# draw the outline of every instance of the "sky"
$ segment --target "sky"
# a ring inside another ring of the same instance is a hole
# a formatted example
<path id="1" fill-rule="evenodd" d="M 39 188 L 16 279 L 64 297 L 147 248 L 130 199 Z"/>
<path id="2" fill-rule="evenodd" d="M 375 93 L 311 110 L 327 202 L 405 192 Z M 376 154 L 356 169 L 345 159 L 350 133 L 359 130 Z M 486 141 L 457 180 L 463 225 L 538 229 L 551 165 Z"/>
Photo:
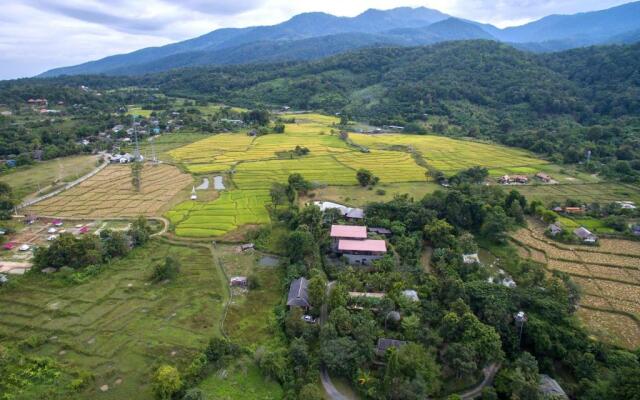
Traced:
<path id="1" fill-rule="evenodd" d="M 403 6 L 432 8 L 454 16 L 493 24 L 500 27 L 519 25 L 553 14 L 566 14 L 603 9 L 626 3 L 630 0 L 389 0 L 142 0 L 0 0 L 0 80 L 31 76 L 55 67 L 73 65 L 115 54 L 124 53 L 146 47 L 162 45 L 198 36 L 219 28 L 276 24 L 302 12 L 321 11 L 340 16 L 354 16 L 369 8 L 386 9 Z"/>

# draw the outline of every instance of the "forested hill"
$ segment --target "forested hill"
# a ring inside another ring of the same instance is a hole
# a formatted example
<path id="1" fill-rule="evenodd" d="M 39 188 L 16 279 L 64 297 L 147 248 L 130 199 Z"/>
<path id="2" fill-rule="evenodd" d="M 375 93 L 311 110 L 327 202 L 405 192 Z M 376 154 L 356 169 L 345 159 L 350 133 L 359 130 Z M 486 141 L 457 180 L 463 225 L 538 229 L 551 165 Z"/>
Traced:
<path id="1" fill-rule="evenodd" d="M 127 54 L 116 55 L 74 66 L 58 68 L 42 73 L 43 77 L 84 74 L 135 75 L 169 70 L 173 68 L 209 65 L 222 65 L 317 59 L 350 50 L 373 47 L 381 45 L 408 46 L 425 45 L 454 40 L 485 39 L 498 40 L 533 52 L 554 51 L 599 44 L 632 43 L 640 39 L 640 2 L 632 2 L 607 9 L 571 15 L 551 15 L 524 25 L 500 29 L 492 25 L 456 18 L 431 9 L 402 7 L 389 10 L 370 9 L 355 17 L 340 17 L 318 12 L 299 14 L 284 22 L 270 26 L 219 29 L 198 37 L 164 46 L 141 49 Z"/>
<path id="2" fill-rule="evenodd" d="M 345 112 L 352 117 L 378 124 L 426 123 L 428 129 L 447 135 L 484 137 L 550 155 L 559 161 L 578 162 L 588 150 L 605 163 L 615 160 L 630 161 L 640 159 L 637 139 L 640 131 L 640 45 L 595 47 L 543 55 L 527 53 L 496 42 L 479 40 L 444 43 L 427 47 L 366 49 L 330 57 L 320 61 L 226 67 L 181 69 L 137 78 L 85 76 L 0 83 L 1 97 L 9 86 L 83 84 L 95 87 L 137 85 L 156 87 L 168 94 L 251 107 L 288 105 L 297 109 L 315 109 L 331 113 Z"/>

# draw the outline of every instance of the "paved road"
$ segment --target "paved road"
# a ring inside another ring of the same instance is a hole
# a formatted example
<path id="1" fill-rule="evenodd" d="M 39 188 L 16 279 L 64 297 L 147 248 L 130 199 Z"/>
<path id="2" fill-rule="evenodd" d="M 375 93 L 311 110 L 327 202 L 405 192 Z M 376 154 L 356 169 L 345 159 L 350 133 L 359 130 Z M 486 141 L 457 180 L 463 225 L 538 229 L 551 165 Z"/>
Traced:
<path id="1" fill-rule="evenodd" d="M 483 369 L 484 378 L 482 382 L 477 386 L 470 390 L 459 394 L 463 400 L 471 400 L 480 397 L 485 386 L 491 385 L 496 374 L 500 368 L 499 364 L 494 363 L 488 366 Z"/>
<path id="2" fill-rule="evenodd" d="M 331 379 L 325 366 L 321 366 L 321 381 L 324 388 L 329 397 L 333 400 L 351 400 L 338 391 L 331 380 Z M 321 326 L 326 322 L 328 315 L 328 307 L 326 301 L 321 308 L 319 322 Z M 335 284 L 335 281 L 328 283 L 326 290 L 326 298 L 328 298 Z"/>

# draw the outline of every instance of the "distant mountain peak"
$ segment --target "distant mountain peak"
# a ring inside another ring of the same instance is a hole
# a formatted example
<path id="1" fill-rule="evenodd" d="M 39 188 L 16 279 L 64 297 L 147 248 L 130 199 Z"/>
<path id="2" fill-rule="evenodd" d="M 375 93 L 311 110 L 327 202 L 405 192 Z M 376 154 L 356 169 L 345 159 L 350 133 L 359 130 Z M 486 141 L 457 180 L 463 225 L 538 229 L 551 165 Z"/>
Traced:
<path id="1" fill-rule="evenodd" d="M 481 39 L 498 40 L 530 51 L 553 51 L 604 43 L 629 43 L 640 39 L 640 1 L 608 9 L 565 16 L 557 15 L 549 16 L 522 26 L 500 29 L 493 26 L 450 16 L 439 11 L 425 7 L 399 7 L 388 10 L 371 8 L 354 17 L 339 17 L 323 12 L 309 12 L 297 15 L 282 23 L 270 26 L 219 29 L 192 39 L 164 46 L 142 49 L 131 53 L 112 56 L 71 67 L 60 68 L 45 72 L 42 76 L 46 76 L 105 73 L 122 75 L 143 73 L 197 65 L 215 65 L 279 61 L 304 60 L 321 57 L 359 48 L 379 46 L 409 46 L 426 45 L 444 41 Z"/>

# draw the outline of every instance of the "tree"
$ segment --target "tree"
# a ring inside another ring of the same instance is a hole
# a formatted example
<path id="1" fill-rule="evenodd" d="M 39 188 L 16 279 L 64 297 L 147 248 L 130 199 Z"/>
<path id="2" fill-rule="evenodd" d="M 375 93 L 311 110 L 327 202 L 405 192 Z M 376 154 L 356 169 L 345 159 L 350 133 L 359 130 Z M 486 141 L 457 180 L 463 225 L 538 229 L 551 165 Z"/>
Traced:
<path id="1" fill-rule="evenodd" d="M 420 318 L 416 315 L 410 315 L 405 317 L 401 321 L 401 326 L 405 337 L 409 340 L 415 340 L 417 339 L 421 329 L 421 325 Z"/>
<path id="2" fill-rule="evenodd" d="M 528 400 L 537 400 L 541 398 L 538 385 L 539 383 L 539 378 L 537 360 L 530 354 L 524 351 L 513 364 L 508 367 L 503 367 L 495 378 L 495 388 L 498 393 L 506 398 L 510 398 Z"/>
<path id="3" fill-rule="evenodd" d="M 317 274 L 309 280 L 308 289 L 308 296 L 310 304 L 314 307 L 317 308 L 321 307 L 324 302 L 326 289 L 326 280 L 322 274 Z"/>
<path id="4" fill-rule="evenodd" d="M 434 248 L 448 248 L 453 247 L 456 241 L 454 234 L 455 230 L 453 226 L 443 219 L 435 219 L 424 227 L 424 233 L 425 239 L 431 242 Z"/>
<path id="5" fill-rule="evenodd" d="M 181 389 L 182 383 L 180 375 L 178 371 L 175 367 L 168 365 L 161 365 L 156 372 L 153 378 L 153 391 L 157 399 L 162 400 L 170 400 L 174 394 L 178 392 Z"/>
<path id="6" fill-rule="evenodd" d="M 150 237 L 151 229 L 148 224 L 147 220 L 143 216 L 139 216 L 133 223 L 129 231 L 129 236 L 130 236 L 134 246 L 141 246 L 148 242 Z"/>
<path id="7" fill-rule="evenodd" d="M 343 284 L 337 283 L 333 287 L 329 294 L 328 305 L 331 310 L 340 307 L 346 307 L 349 297 L 347 289 Z"/>
<path id="8" fill-rule="evenodd" d="M 302 387 L 299 394 L 299 399 L 310 400 L 322 400 L 325 398 L 317 384 L 309 383 Z"/>
<path id="9" fill-rule="evenodd" d="M 510 222 L 502 207 L 498 206 L 494 206 L 489 209 L 481 228 L 481 234 L 486 238 L 494 242 L 500 243 L 504 242 L 506 237 L 505 232 L 510 226 Z"/>
<path id="10" fill-rule="evenodd" d="M 285 244 L 285 253 L 293 263 L 303 261 L 308 256 L 312 255 L 315 250 L 315 243 L 312 234 L 305 231 L 297 230 L 290 233 Z"/>
<path id="11" fill-rule="evenodd" d="M 322 342 L 321 349 L 321 354 L 322 360 L 330 371 L 340 376 L 349 377 L 353 377 L 357 374 L 358 367 L 365 359 L 359 354 L 357 342 L 349 337 L 340 337 Z"/>
<path id="12" fill-rule="evenodd" d="M 180 262 L 176 259 L 168 255 L 165 259 L 164 263 L 160 263 L 155 265 L 151 278 L 153 281 L 157 282 L 174 279 L 178 275 L 180 268 Z"/>
<path id="13" fill-rule="evenodd" d="M 297 192 L 299 194 L 306 194 L 312 187 L 311 183 L 304 179 L 302 175 L 298 173 L 293 174 L 289 175 L 288 180 L 289 188 L 293 191 Z"/>
<path id="14" fill-rule="evenodd" d="M 439 391 L 441 382 L 440 371 L 433 352 L 426 350 L 422 345 L 415 343 L 408 343 L 398 349 L 389 349 L 387 356 L 387 363 L 384 380 L 385 385 L 389 398 L 396 399 L 422 399 L 433 395 Z"/>
<path id="15" fill-rule="evenodd" d="M 141 175 L 143 167 L 143 164 L 137 160 L 135 160 L 131 165 L 132 186 L 136 192 L 139 192 L 141 188 L 141 181 L 142 179 Z"/>
<path id="16" fill-rule="evenodd" d="M 0 220 L 6 220 L 11 218 L 11 214 L 13 210 L 15 205 L 15 201 L 12 189 L 10 185 L 5 182 L 0 182 Z"/>
<path id="17" fill-rule="evenodd" d="M 182 400 L 206 400 L 206 396 L 204 392 L 201 389 L 197 388 L 191 388 L 186 391 L 185 394 L 182 398 Z"/>
<path id="18" fill-rule="evenodd" d="M 365 187 L 370 185 L 373 186 L 378 183 L 379 179 L 379 178 L 374 175 L 371 171 L 364 169 L 359 169 L 356 174 L 356 177 L 359 183 L 362 187 Z"/>
<path id="19" fill-rule="evenodd" d="M 271 187 L 270 192 L 270 196 L 275 209 L 280 205 L 284 204 L 287 200 L 287 186 L 281 183 L 274 182 Z"/>
<path id="20" fill-rule="evenodd" d="M 462 343 L 451 343 L 446 349 L 443 355 L 444 360 L 451 370 L 456 371 L 456 378 L 460 379 L 464 376 L 471 374 L 476 371 L 478 367 L 475 361 L 476 358 L 475 349 Z"/>
<path id="21" fill-rule="evenodd" d="M 281 134 L 285 132 L 285 124 L 279 122 L 275 124 L 273 129 L 274 133 L 278 133 Z"/>

